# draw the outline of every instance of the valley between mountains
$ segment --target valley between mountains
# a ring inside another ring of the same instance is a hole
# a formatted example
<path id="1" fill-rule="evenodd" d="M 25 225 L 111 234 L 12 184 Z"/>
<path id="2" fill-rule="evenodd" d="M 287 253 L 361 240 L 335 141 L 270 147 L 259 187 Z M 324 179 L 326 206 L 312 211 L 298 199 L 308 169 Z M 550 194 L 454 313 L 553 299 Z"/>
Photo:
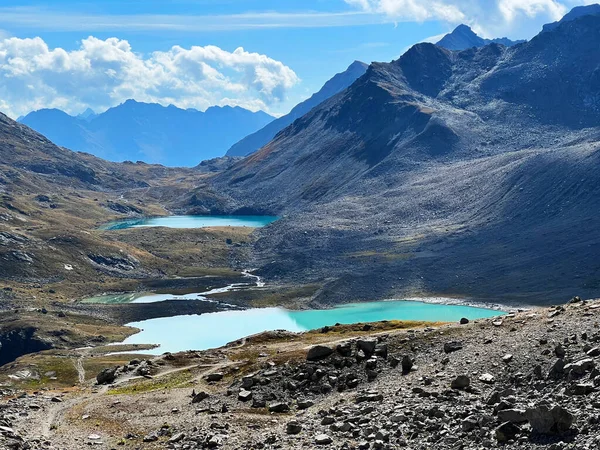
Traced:
<path id="1" fill-rule="evenodd" d="M 481 39 L 463 25 L 437 44 L 420 43 L 390 63 L 354 63 L 288 115 L 271 122 L 262 115 L 251 116 L 252 128 L 225 156 L 184 168 L 141 162 L 113 162 L 59 145 L 23 123 L 0 116 L 0 448 L 21 449 L 132 448 L 194 448 L 479 449 L 593 449 L 599 444 L 600 410 L 599 342 L 600 252 L 600 13 L 594 5 L 573 11 L 526 42 Z M 127 344 L 122 341 L 140 331 L 127 324 L 149 320 L 271 307 L 298 311 L 390 299 L 426 299 L 494 309 L 478 320 L 341 322 L 296 333 L 280 330 L 245 336 L 216 349 L 154 354 L 153 343 Z M 261 228 L 214 226 L 198 228 L 106 227 L 107 222 L 176 216 L 268 216 L 277 219 Z M 104 294 L 161 295 L 179 297 L 151 303 L 82 301 Z M 87 147 L 93 120 L 60 117 L 75 126 Z M 157 141 L 163 130 L 155 126 L 148 142 Z M 146 108 L 131 102 L 120 108 Z"/>

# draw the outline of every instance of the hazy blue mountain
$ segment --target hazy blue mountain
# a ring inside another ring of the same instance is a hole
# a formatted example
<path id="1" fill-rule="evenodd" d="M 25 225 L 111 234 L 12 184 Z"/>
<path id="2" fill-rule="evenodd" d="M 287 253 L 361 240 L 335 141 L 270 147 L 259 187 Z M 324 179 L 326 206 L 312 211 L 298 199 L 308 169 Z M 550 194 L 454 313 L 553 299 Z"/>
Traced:
<path id="1" fill-rule="evenodd" d="M 543 30 L 545 32 L 553 30 L 561 24 L 570 21 L 572 21 L 580 17 L 588 15 L 600 15 L 600 4 L 591 4 L 591 5 L 575 7 L 568 13 L 559 21 L 551 23 L 544 25 Z"/>
<path id="2" fill-rule="evenodd" d="M 97 116 L 91 109 L 76 118 L 56 109 L 45 109 L 33 112 L 22 118 L 20 122 L 43 134 L 58 145 L 74 150 L 86 152 L 111 161 L 141 161 L 169 166 L 194 166 L 203 160 L 222 156 L 229 147 L 241 138 L 261 128 L 274 118 L 263 112 L 254 112 L 238 107 L 212 107 L 203 112 L 192 109 L 184 110 L 171 105 L 166 107 L 129 100 Z"/>
<path id="3" fill-rule="evenodd" d="M 78 115 L 77 117 L 89 121 L 96 117 L 97 115 L 94 110 L 90 109 L 92 108 L 87 108 L 84 112 Z"/>
<path id="4" fill-rule="evenodd" d="M 501 44 L 509 47 L 526 41 L 513 41 L 505 37 L 493 39 L 484 39 L 479 36 L 468 26 L 463 24 L 455 28 L 451 33 L 447 34 L 439 41 L 435 44 L 450 50 L 463 50 L 474 47 L 479 48 L 491 43 Z"/>
<path id="5" fill-rule="evenodd" d="M 355 61 L 344 72 L 336 74 L 333 78 L 326 82 L 324 86 L 316 93 L 309 98 L 292 109 L 290 113 L 270 123 L 258 131 L 244 138 L 230 148 L 227 152 L 227 156 L 246 156 L 258 150 L 269 142 L 283 129 L 307 113 L 316 106 L 345 89 L 366 72 L 368 65 L 359 61 Z"/>

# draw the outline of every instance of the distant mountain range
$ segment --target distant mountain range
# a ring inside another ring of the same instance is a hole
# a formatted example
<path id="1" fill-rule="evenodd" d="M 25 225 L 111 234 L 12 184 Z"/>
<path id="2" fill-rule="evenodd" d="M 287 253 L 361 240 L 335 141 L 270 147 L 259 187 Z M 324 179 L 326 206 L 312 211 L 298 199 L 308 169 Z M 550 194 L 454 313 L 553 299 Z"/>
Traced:
<path id="1" fill-rule="evenodd" d="M 368 65 L 359 61 L 355 61 L 343 72 L 337 74 L 324 84 L 322 88 L 308 99 L 302 102 L 293 108 L 290 113 L 277 119 L 270 123 L 260 130 L 244 138 L 230 148 L 227 152 L 227 156 L 246 156 L 258 150 L 269 142 L 283 129 L 288 126 L 324 101 L 349 87 L 352 83 L 366 72 Z"/>
<path id="2" fill-rule="evenodd" d="M 148 104 L 130 100 L 101 114 L 96 114 L 90 108 L 76 118 L 56 109 L 45 109 L 33 112 L 20 119 L 20 122 L 39 132 L 58 145 L 70 149 L 89 153 L 110 161 L 141 161 L 169 166 L 179 166 L 188 167 L 195 166 L 203 160 L 223 155 L 229 147 L 243 137 L 263 127 L 275 118 L 261 111 L 254 112 L 238 107 L 212 107 L 203 112 L 192 109 L 183 110 L 174 106 L 163 107 L 157 104 Z"/>
<path id="3" fill-rule="evenodd" d="M 478 48 L 493 43 L 500 44 L 508 47 L 525 42 L 521 40 L 517 41 L 513 41 L 505 37 L 493 39 L 484 39 L 477 35 L 469 26 L 462 24 L 455 28 L 451 33 L 447 34 L 439 41 L 435 44 L 450 50 L 464 50 L 475 47 Z"/>

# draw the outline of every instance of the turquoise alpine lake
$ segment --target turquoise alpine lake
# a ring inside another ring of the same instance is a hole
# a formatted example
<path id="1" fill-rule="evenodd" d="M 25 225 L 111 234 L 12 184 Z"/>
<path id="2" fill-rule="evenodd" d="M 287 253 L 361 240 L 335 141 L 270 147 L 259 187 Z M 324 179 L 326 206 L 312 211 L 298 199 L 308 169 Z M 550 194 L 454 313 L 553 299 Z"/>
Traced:
<path id="1" fill-rule="evenodd" d="M 277 307 L 219 312 L 199 315 L 179 316 L 153 319 L 126 324 L 143 330 L 127 339 L 122 344 L 159 344 L 157 348 L 142 352 L 148 354 L 161 354 L 165 352 L 176 352 L 188 350 L 202 350 L 219 347 L 244 337 L 265 331 L 282 330 L 297 332 L 311 330 L 338 323 L 348 324 L 389 320 L 441 321 L 448 322 L 459 321 L 463 316 L 471 320 L 502 315 L 503 313 L 497 310 L 458 305 L 450 305 L 412 301 L 394 300 L 343 305 L 332 309 L 292 311 Z"/>
<path id="2" fill-rule="evenodd" d="M 256 228 L 263 227 L 279 219 L 277 216 L 244 216 L 240 215 L 222 216 L 213 216 L 186 215 L 182 216 L 153 217 L 136 219 L 132 219 L 110 222 L 102 226 L 101 229 L 106 230 L 118 230 L 131 228 L 152 227 L 162 227 L 186 229 L 194 228 L 217 227 L 231 226 L 234 227 L 251 227 Z"/>

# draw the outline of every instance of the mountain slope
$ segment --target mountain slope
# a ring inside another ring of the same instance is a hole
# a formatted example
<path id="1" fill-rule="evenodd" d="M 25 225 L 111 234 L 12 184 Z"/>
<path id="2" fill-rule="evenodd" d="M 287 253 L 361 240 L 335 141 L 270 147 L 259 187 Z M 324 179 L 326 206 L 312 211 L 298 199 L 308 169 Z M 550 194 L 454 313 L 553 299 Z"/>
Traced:
<path id="1" fill-rule="evenodd" d="M 544 25 L 543 31 L 550 31 L 554 29 L 563 23 L 574 20 L 580 17 L 588 15 L 600 15 L 600 4 L 590 4 L 592 5 L 574 7 L 571 11 L 564 16 L 561 20 L 556 22 Z"/>
<path id="2" fill-rule="evenodd" d="M 469 26 L 462 24 L 455 28 L 451 33 L 447 34 L 439 41 L 435 44 L 450 50 L 465 50 L 469 48 L 475 47 L 479 48 L 492 43 L 499 44 L 509 47 L 526 41 L 513 41 L 507 38 L 485 39 L 478 36 Z"/>
<path id="3" fill-rule="evenodd" d="M 345 89 L 366 72 L 368 65 L 359 61 L 354 61 L 345 72 L 337 74 L 324 85 L 318 92 L 314 94 L 308 99 L 294 107 L 289 114 L 277 119 L 270 123 L 260 130 L 244 138 L 230 148 L 227 152 L 227 156 L 246 156 L 258 150 L 272 140 L 279 132 L 318 105 L 329 98 Z"/>
<path id="4" fill-rule="evenodd" d="M 203 160 L 222 155 L 230 145 L 242 137 L 255 131 L 274 119 L 264 112 L 252 112 L 239 107 L 211 107 L 205 112 L 193 110 L 183 110 L 173 106 L 165 107 L 155 104 L 146 104 L 130 100 L 99 115 L 88 112 L 80 117 L 72 117 L 59 110 L 42 110 L 31 113 L 24 117 L 21 122 L 40 132 L 59 145 L 75 150 L 87 152 L 111 161 L 140 160 L 150 163 L 158 163 L 169 166 L 194 166 Z"/>
<path id="5" fill-rule="evenodd" d="M 600 176 L 594 168 L 600 161 L 600 51 L 600 16 L 588 15 L 562 24 L 522 45 L 508 47 L 492 44 L 455 53 L 431 44 L 417 44 L 395 62 L 371 64 L 366 74 L 345 91 L 321 104 L 276 136 L 266 147 L 213 178 L 212 188 L 223 196 L 219 208 L 225 211 L 246 208 L 280 214 L 286 217 L 261 232 L 256 265 L 262 267 L 262 274 L 275 279 L 325 283 L 316 301 L 330 302 L 371 298 L 401 298 L 411 295 L 442 295 L 525 301 L 542 298 L 549 302 L 574 293 L 590 296 L 600 295 L 600 231 L 593 226 L 599 208 Z"/>

